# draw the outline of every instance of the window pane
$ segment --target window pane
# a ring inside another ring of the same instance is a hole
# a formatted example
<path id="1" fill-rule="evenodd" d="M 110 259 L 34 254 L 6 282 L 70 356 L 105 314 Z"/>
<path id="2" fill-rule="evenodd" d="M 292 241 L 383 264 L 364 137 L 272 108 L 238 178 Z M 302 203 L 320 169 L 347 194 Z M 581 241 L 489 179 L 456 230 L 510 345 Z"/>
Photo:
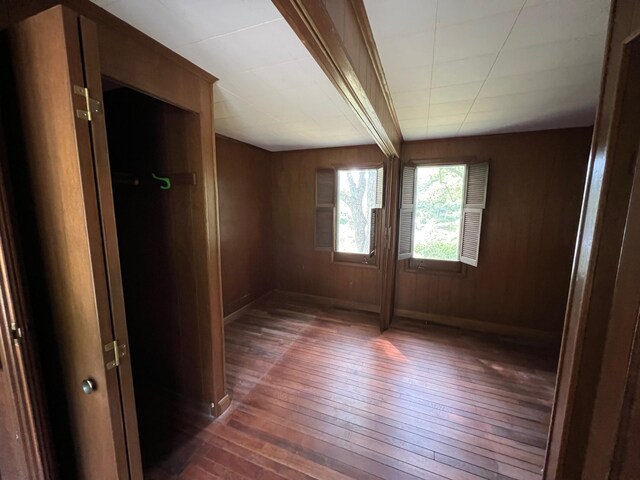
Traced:
<path id="1" fill-rule="evenodd" d="M 414 230 L 414 246 L 413 257 L 418 258 L 455 261 L 459 260 L 459 240 L 465 170 L 465 165 L 454 165 L 450 166 L 426 166 L 417 168 L 416 193 L 416 204 Z"/>
<path id="2" fill-rule="evenodd" d="M 375 206 L 376 186 L 376 169 L 359 169 L 357 170 L 338 170 L 338 199 L 336 220 L 337 224 L 337 252 L 369 254 L 370 250 L 370 235 L 371 209 Z"/>

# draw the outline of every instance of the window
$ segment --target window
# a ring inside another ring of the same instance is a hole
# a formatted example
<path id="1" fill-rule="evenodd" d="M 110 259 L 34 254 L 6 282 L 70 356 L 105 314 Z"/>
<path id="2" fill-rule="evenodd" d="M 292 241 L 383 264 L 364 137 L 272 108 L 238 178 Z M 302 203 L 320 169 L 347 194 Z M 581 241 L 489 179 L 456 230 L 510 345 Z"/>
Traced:
<path id="1" fill-rule="evenodd" d="M 376 205 L 376 187 L 377 169 L 355 169 L 353 170 L 337 170 L 337 190 L 338 196 L 336 218 L 336 252 L 367 254 L 371 253 L 371 211 Z"/>
<path id="2" fill-rule="evenodd" d="M 444 165 L 442 166 L 418 166 L 416 170 L 416 198 L 414 227 L 413 258 L 452 261 L 459 261 L 460 226 L 464 192 L 464 182 L 466 171 L 466 165 Z"/>
<path id="3" fill-rule="evenodd" d="M 375 254 L 377 242 L 378 218 L 383 198 L 383 167 L 375 168 L 321 169 L 316 170 L 316 184 L 315 249 L 320 250 L 329 250 L 334 252 L 334 260 L 370 264 L 376 264 Z"/>
<path id="4" fill-rule="evenodd" d="M 465 164 L 448 163 L 443 165 L 405 165 L 402 177 L 401 206 L 399 218 L 399 259 L 410 259 L 446 262 L 461 262 L 476 266 L 478 262 L 482 215 L 486 202 L 486 190 L 488 178 L 488 163 L 474 163 Z"/>

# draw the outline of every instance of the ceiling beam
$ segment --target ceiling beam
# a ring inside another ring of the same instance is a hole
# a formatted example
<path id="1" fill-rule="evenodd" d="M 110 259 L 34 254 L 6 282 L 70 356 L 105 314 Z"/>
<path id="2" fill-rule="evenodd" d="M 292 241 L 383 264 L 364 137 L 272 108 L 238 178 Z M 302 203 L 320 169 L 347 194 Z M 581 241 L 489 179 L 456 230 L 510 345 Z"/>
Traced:
<path id="1" fill-rule="evenodd" d="M 272 0 L 274 4 L 357 115 L 385 154 L 390 157 L 399 157 L 402 135 L 365 9 L 363 0 Z"/>

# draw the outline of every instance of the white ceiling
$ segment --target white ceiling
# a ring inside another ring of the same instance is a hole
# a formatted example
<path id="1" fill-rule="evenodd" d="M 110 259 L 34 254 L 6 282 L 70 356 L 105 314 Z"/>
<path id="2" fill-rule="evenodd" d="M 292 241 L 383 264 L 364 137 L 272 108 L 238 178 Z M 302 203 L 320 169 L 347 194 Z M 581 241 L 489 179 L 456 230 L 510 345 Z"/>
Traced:
<path id="1" fill-rule="evenodd" d="M 407 140 L 588 125 L 593 124 L 604 49 L 609 0 L 364 0 L 403 133 Z M 216 132 L 272 151 L 372 143 L 371 137 L 270 0 L 92 0 L 98 4 L 220 79 L 216 86 Z"/>
<path id="2" fill-rule="evenodd" d="M 367 11 L 405 141 L 411 140 L 591 125 L 594 120 L 599 88 L 610 0 L 365 0 Z"/>
<path id="3" fill-rule="evenodd" d="M 273 151 L 345 145 L 371 144 L 373 139 L 270 0 L 91 0 L 220 79 L 215 86 L 215 132 Z"/>

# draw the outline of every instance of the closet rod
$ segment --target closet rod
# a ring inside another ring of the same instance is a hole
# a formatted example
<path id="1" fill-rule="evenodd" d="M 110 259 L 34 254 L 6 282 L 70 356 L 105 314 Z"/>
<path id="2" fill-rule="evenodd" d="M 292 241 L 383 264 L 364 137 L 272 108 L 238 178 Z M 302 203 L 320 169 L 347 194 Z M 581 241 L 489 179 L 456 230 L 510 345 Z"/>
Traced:
<path id="1" fill-rule="evenodd" d="M 140 186 L 140 179 L 135 176 L 131 174 L 123 173 L 117 173 L 113 172 L 112 175 L 112 184 L 119 184 L 136 186 Z"/>

